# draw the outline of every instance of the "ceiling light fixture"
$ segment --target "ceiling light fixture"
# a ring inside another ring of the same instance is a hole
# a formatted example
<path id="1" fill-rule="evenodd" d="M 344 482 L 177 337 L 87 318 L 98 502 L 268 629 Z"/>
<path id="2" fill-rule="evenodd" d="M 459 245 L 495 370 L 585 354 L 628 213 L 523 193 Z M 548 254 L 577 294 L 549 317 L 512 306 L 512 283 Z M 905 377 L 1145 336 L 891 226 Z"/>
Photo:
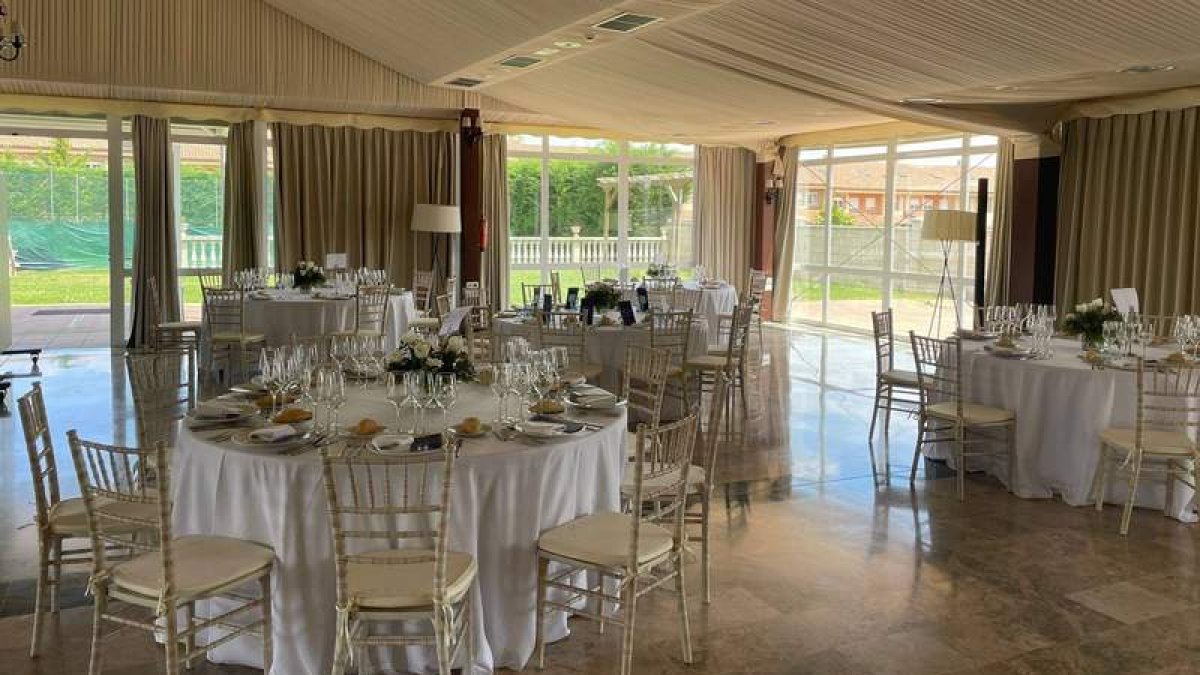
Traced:
<path id="1" fill-rule="evenodd" d="M 901 103 L 912 104 L 936 104 L 943 103 L 945 99 L 934 97 L 910 97 L 902 99 Z"/>
<path id="2" fill-rule="evenodd" d="M 553 46 L 563 49 L 579 49 L 582 45 L 581 43 L 573 41 L 556 41 Z"/>
<path id="3" fill-rule="evenodd" d="M 559 53 L 560 49 L 549 47 L 545 48 L 542 48 L 535 51 L 532 53 L 536 56 L 547 57 Z"/>
<path id="4" fill-rule="evenodd" d="M 1134 65 L 1121 68 L 1116 72 L 1130 74 L 1144 74 L 1156 72 L 1172 71 L 1176 69 L 1176 66 L 1172 64 L 1144 64 L 1142 65 Z"/>

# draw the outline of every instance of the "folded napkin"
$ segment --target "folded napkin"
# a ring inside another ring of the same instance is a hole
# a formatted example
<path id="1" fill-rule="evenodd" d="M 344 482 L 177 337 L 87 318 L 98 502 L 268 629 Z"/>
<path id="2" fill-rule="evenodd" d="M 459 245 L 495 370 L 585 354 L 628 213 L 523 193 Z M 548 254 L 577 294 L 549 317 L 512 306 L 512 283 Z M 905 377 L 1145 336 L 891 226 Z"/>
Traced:
<path id="1" fill-rule="evenodd" d="M 217 399 L 200 403 L 196 408 L 195 415 L 198 418 L 213 419 L 219 419 L 239 417 L 247 414 L 248 408 L 243 404 L 227 401 Z"/>
<path id="2" fill-rule="evenodd" d="M 610 392 L 597 386 L 584 384 L 571 387 L 572 397 L 576 402 L 588 404 L 615 404 L 617 400 L 617 396 Z"/>
<path id="3" fill-rule="evenodd" d="M 297 434 L 297 430 L 290 425 L 275 425 L 258 429 L 250 432 L 249 438 L 256 442 L 271 443 L 285 440 L 294 436 Z"/>

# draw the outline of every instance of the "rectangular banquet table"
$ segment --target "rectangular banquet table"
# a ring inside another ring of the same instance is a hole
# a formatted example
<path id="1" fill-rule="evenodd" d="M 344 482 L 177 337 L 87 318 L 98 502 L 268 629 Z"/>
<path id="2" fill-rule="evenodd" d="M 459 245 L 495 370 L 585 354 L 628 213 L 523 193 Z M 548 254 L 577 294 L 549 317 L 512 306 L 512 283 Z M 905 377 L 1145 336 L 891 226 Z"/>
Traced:
<path id="1" fill-rule="evenodd" d="M 1008 487 L 1018 496 L 1026 498 L 1048 498 L 1059 494 L 1067 504 L 1079 506 L 1091 503 L 1091 487 L 1098 465 L 1100 432 L 1109 427 L 1134 428 L 1136 416 L 1136 372 L 1113 368 L 1096 370 L 1079 358 L 1080 348 L 1078 340 L 1054 339 L 1054 356 L 1048 359 L 1022 360 L 994 356 L 983 350 L 985 342 L 964 340 L 962 368 L 965 401 L 1014 410 L 1016 418 L 1017 485 Z M 1192 512 L 1194 491 L 1178 483 L 1168 512 L 1178 520 L 1195 521 L 1197 516 Z M 1136 504 L 1162 510 L 1165 496 L 1162 482 L 1145 481 L 1139 486 Z M 972 470 L 978 466 L 1007 484 L 1008 480 L 1003 456 L 972 458 Z M 1128 490 L 1126 482 L 1111 479 L 1105 499 L 1111 503 L 1124 503 Z M 930 457 L 951 460 L 948 446 L 941 444 L 930 449 Z M 1169 349 L 1149 349 L 1148 358 L 1167 356 Z"/>
<path id="2" fill-rule="evenodd" d="M 536 543 L 542 531 L 595 512 L 617 511 L 625 454 L 625 413 L 622 407 L 614 413 L 588 416 L 603 429 L 547 443 L 503 442 L 491 435 L 465 440 L 455 471 L 449 547 L 476 556 L 480 573 L 470 600 L 477 659 L 472 672 L 490 672 L 499 667 L 522 669 L 531 655 L 535 636 Z M 331 670 L 336 624 L 333 551 L 318 453 L 287 456 L 208 442 L 204 434 L 182 429 L 174 451 L 174 522 L 177 535 L 197 534 L 228 535 L 272 545 L 277 559 L 273 576 L 274 662 L 270 675 L 323 675 Z M 350 424 L 364 415 L 394 425 L 395 413 L 378 386 L 364 392 L 355 385 L 340 418 Z M 376 653 L 373 663 L 390 671 L 437 672 L 433 649 L 412 648 Z M 261 667 L 261 645 L 254 638 L 238 638 L 211 652 L 213 661 Z M 472 415 L 489 420 L 496 410 L 487 387 L 462 384 L 454 418 Z M 567 634 L 565 615 L 555 614 L 546 620 L 547 639 L 560 639 Z M 199 610 L 210 615 L 220 608 L 216 602 Z"/>

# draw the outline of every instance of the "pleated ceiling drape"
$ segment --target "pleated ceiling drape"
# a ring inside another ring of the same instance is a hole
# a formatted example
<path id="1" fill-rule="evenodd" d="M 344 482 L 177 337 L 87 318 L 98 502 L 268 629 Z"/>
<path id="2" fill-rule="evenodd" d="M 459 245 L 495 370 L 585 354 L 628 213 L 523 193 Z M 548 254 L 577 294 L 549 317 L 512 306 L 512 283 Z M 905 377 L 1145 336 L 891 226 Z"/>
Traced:
<path id="1" fill-rule="evenodd" d="M 348 253 L 348 265 L 386 269 L 396 284 L 406 284 L 411 277 L 415 247 L 420 266 L 427 269 L 431 258 L 430 237 L 423 233 L 414 238 L 409 226 L 414 203 L 457 204 L 458 168 L 457 134 L 449 132 L 422 132 L 275 123 L 271 125 L 274 142 L 276 176 L 276 249 L 278 265 L 285 270 L 301 259 L 322 262 L 327 253 Z"/>
<path id="2" fill-rule="evenodd" d="M 156 280 L 159 300 L 158 319 L 164 322 L 179 320 L 180 314 L 177 279 L 177 266 L 172 179 L 172 158 L 170 120 L 134 116 L 132 122 L 133 157 L 136 195 L 134 208 L 136 229 L 133 257 L 133 313 L 131 334 L 127 345 L 132 348 L 141 347 L 151 343 L 155 313 L 151 305 L 150 279 Z"/>
<path id="3" fill-rule="evenodd" d="M 508 242 L 509 214 L 507 173 L 507 137 L 503 134 L 486 134 L 482 142 L 482 211 L 488 222 L 489 242 L 484 256 L 483 281 L 489 304 L 493 309 L 504 309 L 508 304 L 508 279 L 509 247 Z"/>
<path id="4" fill-rule="evenodd" d="M 1109 288 L 1137 287 L 1142 311 L 1152 314 L 1196 313 L 1200 306 L 1200 107 L 1096 119 L 1077 119 L 1064 124 L 1059 203 L 1056 278 L 1056 304 L 1067 308 L 1086 300 L 1108 296 Z"/>
<path id="5" fill-rule="evenodd" d="M 1014 144 L 1010 139 L 1001 137 L 998 142 L 998 148 L 995 183 L 993 189 L 994 193 L 992 237 L 989 245 L 985 284 L 985 300 L 988 305 L 1001 305 L 1008 304 L 1008 297 L 1012 224 L 1012 176 L 1014 156 Z"/>
<path id="6" fill-rule="evenodd" d="M 227 144 L 224 185 L 225 189 L 223 242 L 223 277 L 226 284 L 230 283 L 233 273 L 245 269 L 258 267 L 261 224 L 261 208 L 258 182 L 261 178 L 254 150 L 254 121 L 230 124 Z"/>
<path id="7" fill-rule="evenodd" d="M 774 221 L 774 241 L 772 318 L 777 321 L 785 320 L 788 309 L 794 259 L 796 186 L 798 173 L 798 148 L 787 148 L 782 158 L 783 168 L 783 186 L 775 202 Z"/>
<path id="8" fill-rule="evenodd" d="M 740 293 L 745 291 L 744 285 L 748 283 L 755 198 L 756 154 L 746 149 L 720 146 L 698 146 L 697 151 L 695 200 L 696 246 L 697 264 L 704 265 L 709 276 L 722 278 L 737 285 Z"/>

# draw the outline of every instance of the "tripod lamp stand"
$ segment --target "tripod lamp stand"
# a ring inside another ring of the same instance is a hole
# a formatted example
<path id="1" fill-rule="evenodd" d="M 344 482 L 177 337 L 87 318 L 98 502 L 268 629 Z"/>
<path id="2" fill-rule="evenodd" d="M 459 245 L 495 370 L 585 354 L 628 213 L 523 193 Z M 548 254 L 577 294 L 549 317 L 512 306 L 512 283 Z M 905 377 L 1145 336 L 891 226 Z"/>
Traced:
<path id="1" fill-rule="evenodd" d="M 928 334 L 939 338 L 943 311 L 943 302 L 948 298 L 953 307 L 956 320 L 956 328 L 962 329 L 961 313 L 949 264 L 949 255 L 954 242 L 976 242 L 976 214 L 968 211 L 954 210 L 928 210 L 924 212 L 921 236 L 922 240 L 940 242 L 943 254 L 943 261 L 938 291 Z"/>

